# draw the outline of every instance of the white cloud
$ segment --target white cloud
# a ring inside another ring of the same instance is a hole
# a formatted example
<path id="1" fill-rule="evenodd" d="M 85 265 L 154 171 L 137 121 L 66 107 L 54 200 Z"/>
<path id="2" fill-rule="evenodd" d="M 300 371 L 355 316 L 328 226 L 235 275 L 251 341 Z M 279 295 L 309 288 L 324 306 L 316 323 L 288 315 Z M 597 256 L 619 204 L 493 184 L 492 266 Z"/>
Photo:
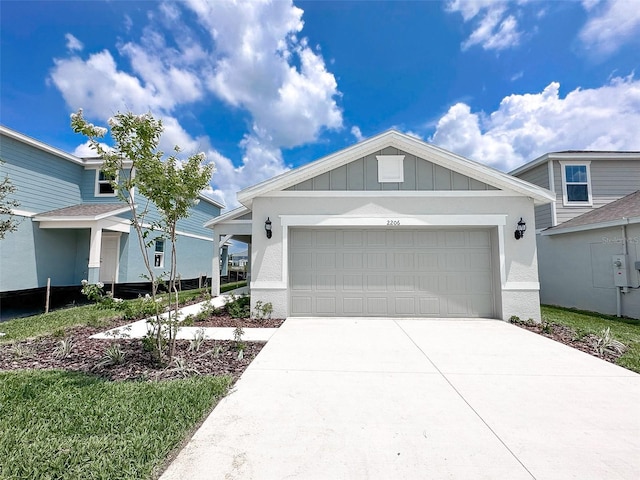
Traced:
<path id="1" fill-rule="evenodd" d="M 462 16 L 465 23 L 471 22 L 475 24 L 474 30 L 469 37 L 462 44 L 462 49 L 466 50 L 475 45 L 479 45 L 486 50 L 494 50 L 498 51 L 514 47 L 518 45 L 522 36 L 516 17 L 508 12 L 507 3 L 503 1 L 491 0 L 451 0 L 446 7 L 448 12 L 459 12 Z"/>
<path id="2" fill-rule="evenodd" d="M 363 140 L 364 138 L 359 127 L 357 126 L 353 126 L 351 129 L 351 133 L 355 138 L 357 142 L 359 142 Z"/>
<path id="3" fill-rule="evenodd" d="M 199 20 L 208 30 L 215 43 L 218 60 L 208 84 L 211 91 L 231 105 L 247 109 L 253 117 L 253 135 L 259 135 L 262 141 L 268 141 L 275 146 L 288 148 L 316 140 L 323 128 L 337 129 L 342 127 L 342 115 L 334 98 L 339 94 L 335 78 L 326 68 L 323 58 L 309 47 L 306 40 L 296 37 L 303 29 L 302 11 L 288 2 L 206 2 L 193 0 L 188 3 L 198 16 Z"/>
<path id="4" fill-rule="evenodd" d="M 192 0 L 185 3 L 163 3 L 148 13 L 149 26 L 142 29 L 141 39 L 118 44 L 118 52 L 131 66 L 119 65 L 111 52 L 106 49 L 83 58 L 76 55 L 55 59 L 50 78 L 72 111 L 82 107 L 87 117 L 104 121 L 118 111 L 149 112 L 163 118 L 165 129 L 161 148 L 168 152 L 176 143 L 187 153 L 204 150 L 217 161 L 218 172 L 214 177 L 214 189 L 221 193 L 229 206 L 236 205 L 235 191 L 286 170 L 280 150 L 316 141 L 324 129 L 342 129 L 342 113 L 335 100 L 340 96 L 334 75 L 328 71 L 321 55 L 309 47 L 307 40 L 299 37 L 303 28 L 302 11 L 289 1 L 269 2 L 265 1 L 245 2 Z M 207 137 L 194 138 L 182 127 L 179 112 L 184 111 L 184 106 L 196 102 L 205 102 L 210 95 L 215 95 L 231 107 L 246 110 L 251 116 L 251 124 L 240 145 L 244 153 L 240 166 L 219 154 Z M 203 42 L 201 36 L 182 17 L 185 8 L 191 9 L 210 36 L 212 42 Z M 125 16 L 125 25 L 131 25 L 131 19 Z"/>
<path id="5" fill-rule="evenodd" d="M 472 112 L 470 107 L 463 103 L 456 104 L 438 121 L 435 133 L 430 140 L 436 144 L 459 154 L 503 170 L 510 170 L 547 152 L 572 149 L 583 150 L 640 150 L 640 81 L 631 76 L 624 78 L 614 78 L 609 84 L 593 89 L 575 89 L 562 98 L 559 93 L 560 85 L 553 81 L 540 93 L 507 96 L 502 100 L 498 109 L 488 115 Z"/>
<path id="6" fill-rule="evenodd" d="M 83 43 L 70 33 L 66 33 L 65 35 L 66 43 L 66 48 L 71 52 L 78 51 L 82 51 L 84 47 Z"/>
<path id="7" fill-rule="evenodd" d="M 606 55 L 612 53 L 625 43 L 630 42 L 635 43 L 640 49 L 640 6 L 637 0 L 610 0 L 602 2 L 591 1 L 583 1 L 583 6 L 589 12 L 590 17 L 580 32 L 579 37 L 587 49 L 594 51 L 597 55 Z"/>

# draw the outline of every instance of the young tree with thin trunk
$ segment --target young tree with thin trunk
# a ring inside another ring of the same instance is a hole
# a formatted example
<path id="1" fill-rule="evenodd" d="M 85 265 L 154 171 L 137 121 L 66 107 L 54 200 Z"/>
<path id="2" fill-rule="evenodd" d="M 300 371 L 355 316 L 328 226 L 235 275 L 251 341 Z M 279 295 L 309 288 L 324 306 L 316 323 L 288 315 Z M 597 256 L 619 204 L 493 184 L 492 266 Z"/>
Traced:
<path id="1" fill-rule="evenodd" d="M 6 174 L 0 182 L 0 240 L 5 238 L 5 234 L 15 231 L 18 227 L 18 223 L 14 217 L 13 210 L 19 206 L 18 202 L 8 197 L 16 191 L 16 187 L 12 183 Z M 0 166 L 4 163 L 0 158 Z"/>
<path id="2" fill-rule="evenodd" d="M 81 110 L 71 115 L 71 123 L 73 130 L 86 136 L 91 146 L 103 160 L 102 170 L 107 178 L 112 178 L 112 185 L 118 197 L 129 205 L 134 227 L 146 269 L 146 276 L 152 285 L 152 296 L 156 309 L 154 329 L 155 348 L 161 361 L 167 356 L 171 360 L 175 351 L 175 341 L 178 318 L 178 291 L 176 281 L 177 272 L 176 229 L 178 221 L 189 216 L 190 208 L 197 203 L 200 192 L 208 185 L 214 170 L 213 163 L 205 164 L 205 153 L 199 153 L 182 160 L 177 157 L 180 151 L 179 147 L 174 147 L 174 153 L 166 158 L 158 148 L 163 129 L 161 120 L 156 119 L 150 114 L 117 113 L 108 122 L 114 146 L 110 148 L 99 142 L 108 132 L 107 128 L 96 126 L 86 121 Z M 171 298 L 168 318 L 163 318 L 157 299 L 158 284 L 165 277 L 156 275 L 147 250 L 154 243 L 149 238 L 149 230 L 161 232 L 162 237 L 168 239 L 171 245 L 170 266 L 167 279 Z M 159 220 L 145 221 L 149 215 L 149 204 L 141 208 L 134 203 L 135 190 L 158 208 Z"/>

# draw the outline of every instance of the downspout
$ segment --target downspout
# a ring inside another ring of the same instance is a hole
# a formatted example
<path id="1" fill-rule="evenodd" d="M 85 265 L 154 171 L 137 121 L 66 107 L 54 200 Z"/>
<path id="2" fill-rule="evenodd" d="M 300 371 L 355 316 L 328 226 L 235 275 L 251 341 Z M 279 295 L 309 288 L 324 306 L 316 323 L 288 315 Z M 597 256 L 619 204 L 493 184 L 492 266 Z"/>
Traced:
<path id="1" fill-rule="evenodd" d="M 621 318 L 622 314 L 622 305 L 621 307 L 622 299 L 622 293 L 626 293 L 628 287 L 616 287 L 616 316 Z M 622 235 L 622 253 L 625 257 L 628 253 L 627 236 L 626 224 L 621 225 Z M 628 224 L 628 218 L 623 218 L 623 221 L 627 221 Z"/>

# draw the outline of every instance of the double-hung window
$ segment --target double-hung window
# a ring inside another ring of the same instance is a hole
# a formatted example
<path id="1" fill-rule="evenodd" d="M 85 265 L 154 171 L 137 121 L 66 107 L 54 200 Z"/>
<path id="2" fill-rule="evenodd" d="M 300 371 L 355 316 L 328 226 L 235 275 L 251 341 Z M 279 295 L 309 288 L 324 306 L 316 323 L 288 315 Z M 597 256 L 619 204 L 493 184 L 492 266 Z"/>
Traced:
<path id="1" fill-rule="evenodd" d="M 96 196 L 115 196 L 115 192 L 112 183 L 116 179 L 112 176 L 105 174 L 105 172 L 101 170 L 96 170 Z"/>
<path id="2" fill-rule="evenodd" d="M 563 189 L 563 202 L 565 206 L 592 206 L 592 196 L 590 176 L 590 166 L 589 162 L 561 162 Z"/>
<path id="3" fill-rule="evenodd" d="M 165 244 L 164 240 L 158 239 L 155 240 L 154 263 L 154 267 L 159 268 L 164 268 L 164 248 Z"/>

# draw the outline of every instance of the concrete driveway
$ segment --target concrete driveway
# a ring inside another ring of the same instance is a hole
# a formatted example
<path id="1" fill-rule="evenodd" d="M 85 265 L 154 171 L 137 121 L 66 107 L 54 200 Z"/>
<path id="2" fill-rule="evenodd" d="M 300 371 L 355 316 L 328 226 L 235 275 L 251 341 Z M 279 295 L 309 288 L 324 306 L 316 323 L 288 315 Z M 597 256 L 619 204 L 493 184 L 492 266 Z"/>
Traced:
<path id="1" fill-rule="evenodd" d="M 319 318 L 307 319 L 289 318 L 245 372 L 230 395 L 223 399 L 161 478 L 168 479 L 498 479 L 637 479 L 640 471 L 640 376 L 634 373 L 509 324 L 494 320 L 414 320 Z"/>

